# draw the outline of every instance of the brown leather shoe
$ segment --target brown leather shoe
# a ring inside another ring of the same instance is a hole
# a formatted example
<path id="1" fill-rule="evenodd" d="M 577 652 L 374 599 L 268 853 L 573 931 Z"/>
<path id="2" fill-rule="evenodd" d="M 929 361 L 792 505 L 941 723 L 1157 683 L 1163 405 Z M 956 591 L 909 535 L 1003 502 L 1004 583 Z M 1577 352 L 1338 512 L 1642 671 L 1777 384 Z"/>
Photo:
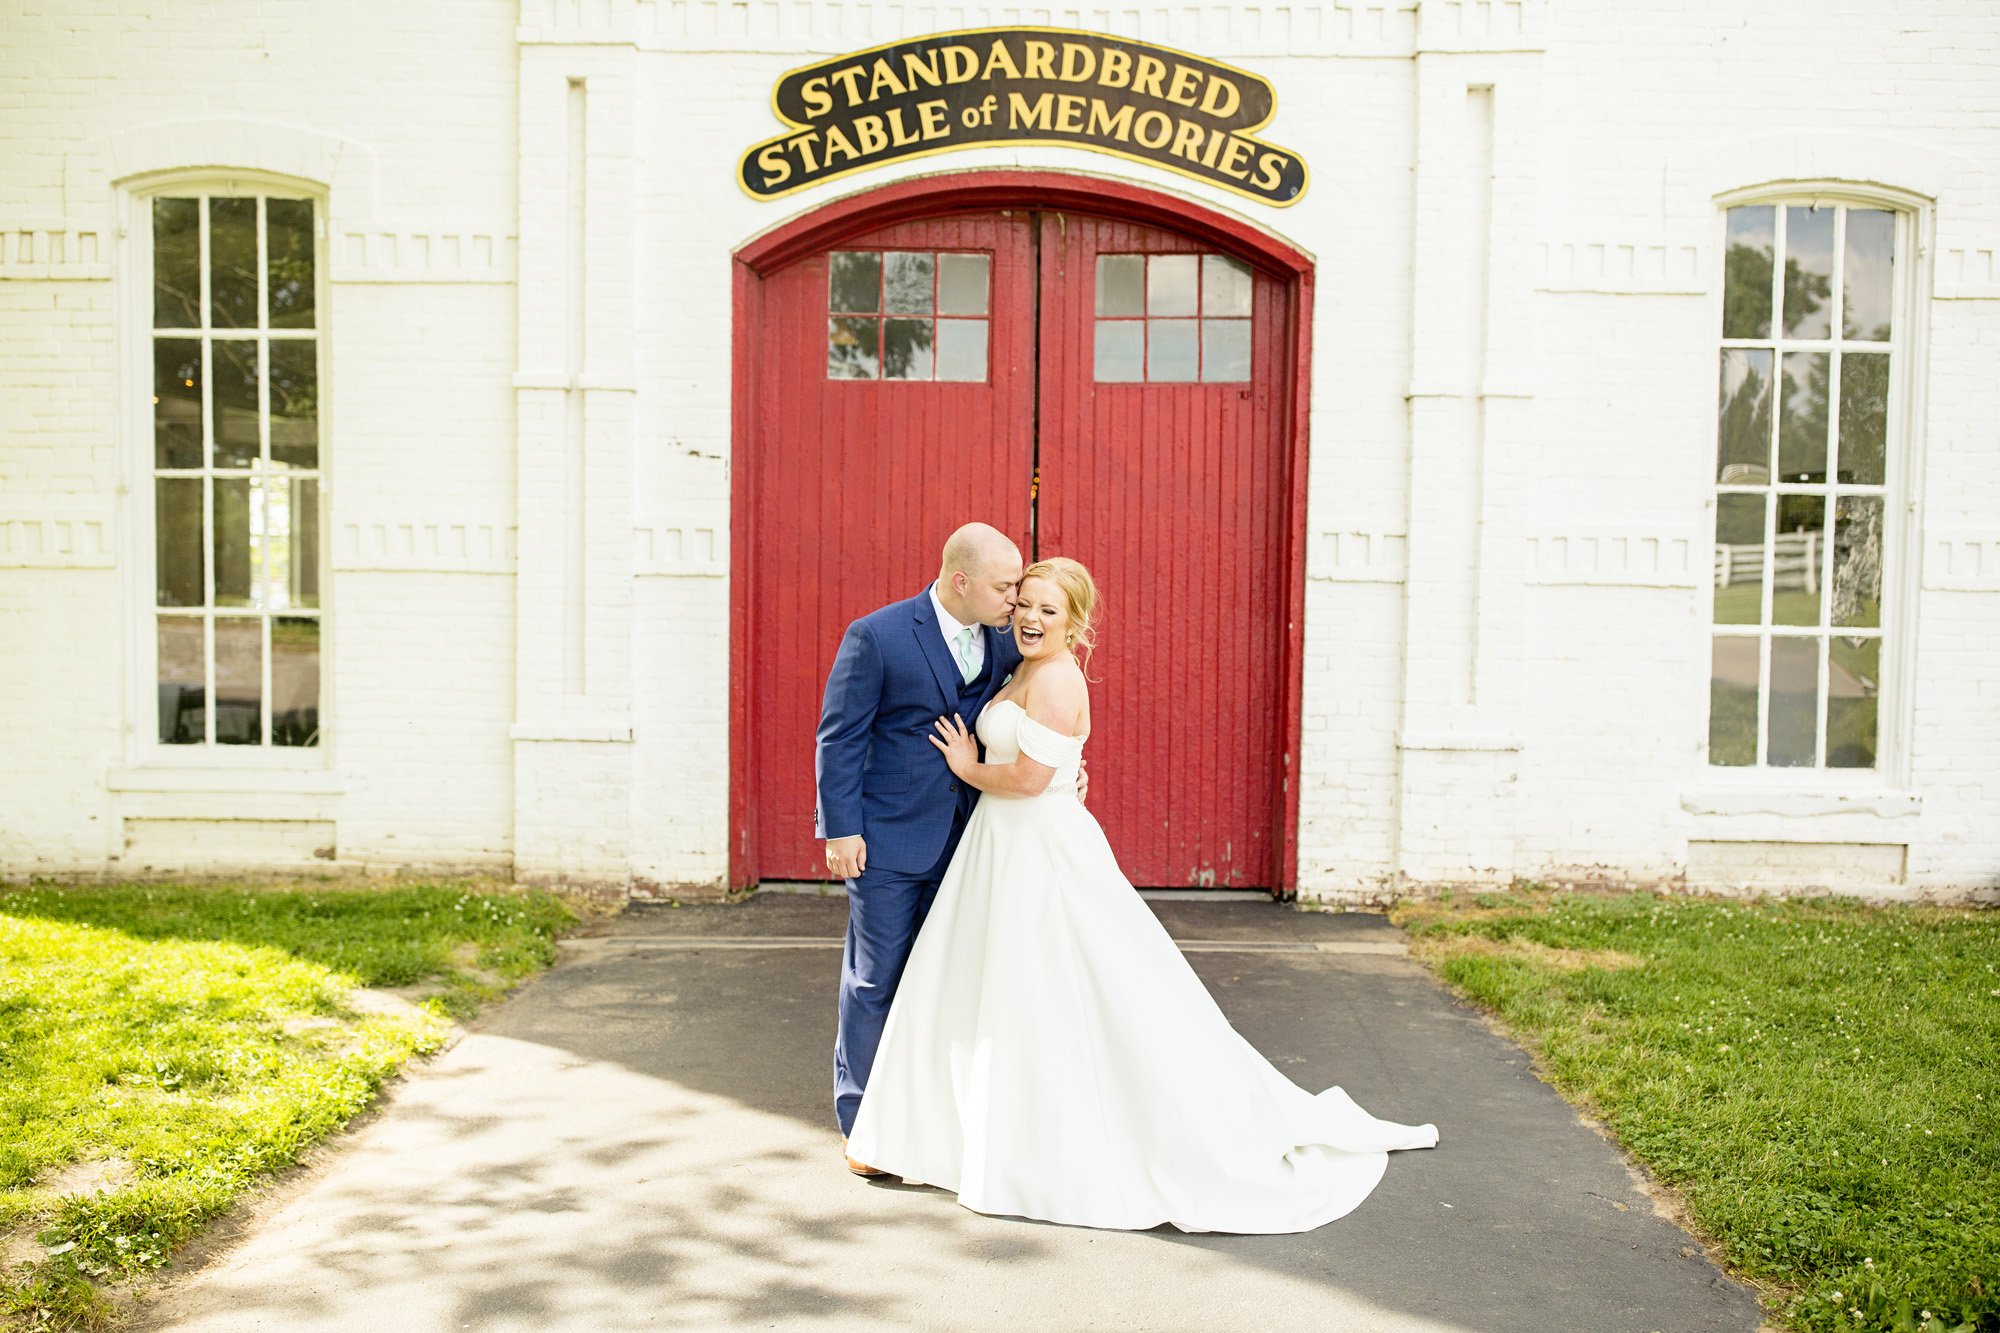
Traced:
<path id="1" fill-rule="evenodd" d="M 880 1178 L 887 1177 L 888 1173 L 860 1162 L 851 1156 L 845 1155 L 846 1140 L 844 1136 L 842 1140 L 844 1158 L 847 1169 L 853 1174 L 865 1178 Z"/>

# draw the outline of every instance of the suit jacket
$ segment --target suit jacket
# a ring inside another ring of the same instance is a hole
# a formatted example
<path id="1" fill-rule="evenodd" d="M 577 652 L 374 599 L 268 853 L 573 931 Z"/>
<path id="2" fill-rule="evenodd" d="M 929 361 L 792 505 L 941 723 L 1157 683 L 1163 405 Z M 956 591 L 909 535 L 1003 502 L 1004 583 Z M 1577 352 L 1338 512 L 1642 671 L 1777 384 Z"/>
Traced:
<path id="1" fill-rule="evenodd" d="M 816 745 L 816 835 L 823 838 L 864 835 L 869 866 L 920 874 L 938 861 L 979 794 L 956 780 L 930 739 L 936 718 L 958 713 L 970 729 L 980 711 L 1022 659 L 1010 633 L 983 626 L 986 673 L 968 702 L 959 670 L 936 622 L 928 587 L 912 599 L 894 603 L 853 622 L 846 631 L 827 681 Z"/>

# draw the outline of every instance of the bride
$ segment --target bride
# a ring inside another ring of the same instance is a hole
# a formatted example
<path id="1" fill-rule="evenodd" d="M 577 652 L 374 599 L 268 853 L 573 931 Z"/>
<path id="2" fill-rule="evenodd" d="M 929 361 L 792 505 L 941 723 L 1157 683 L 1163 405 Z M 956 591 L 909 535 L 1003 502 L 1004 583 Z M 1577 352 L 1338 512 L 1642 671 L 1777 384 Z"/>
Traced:
<path id="1" fill-rule="evenodd" d="M 1076 771 L 1091 724 L 1087 680 L 1075 654 L 1090 649 L 1097 589 L 1082 564 L 1054 557 L 1025 570 L 1012 623 L 1023 664 L 977 719 L 986 762 L 957 717 L 939 720 L 933 740 L 956 776 L 982 792 L 903 973 L 847 1146 L 850 1155 L 910 1182 L 946 1187 L 972 1210 L 1103 1228 L 1272 1233 L 1309 1230 L 1351 1212 L 1383 1177 L 1387 1151 L 1434 1146 L 1437 1129 L 1374 1119 L 1336 1086 L 1313 1096 L 1291 1082 L 1235 1031 L 1118 866 L 1099 825 L 1075 796 Z"/>

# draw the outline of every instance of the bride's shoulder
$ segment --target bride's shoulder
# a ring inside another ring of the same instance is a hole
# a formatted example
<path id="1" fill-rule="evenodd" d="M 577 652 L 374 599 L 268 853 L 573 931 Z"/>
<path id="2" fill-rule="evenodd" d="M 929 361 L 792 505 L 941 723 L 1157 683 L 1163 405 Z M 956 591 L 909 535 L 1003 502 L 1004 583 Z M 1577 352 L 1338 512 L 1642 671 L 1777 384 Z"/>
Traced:
<path id="1" fill-rule="evenodd" d="M 1088 683 L 1080 666 L 1072 660 L 1053 661 L 1037 671 L 1029 683 L 1022 700 L 1024 708 L 1035 720 L 1069 735 L 1078 734 L 1088 709 Z"/>

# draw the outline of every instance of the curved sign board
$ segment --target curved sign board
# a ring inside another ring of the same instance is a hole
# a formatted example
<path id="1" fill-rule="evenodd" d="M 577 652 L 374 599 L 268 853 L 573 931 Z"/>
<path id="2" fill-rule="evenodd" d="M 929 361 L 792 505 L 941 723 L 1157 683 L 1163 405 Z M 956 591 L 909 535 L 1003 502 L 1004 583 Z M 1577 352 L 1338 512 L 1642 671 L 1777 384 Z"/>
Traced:
<path id="1" fill-rule="evenodd" d="M 746 151 L 738 168 L 741 186 L 756 198 L 773 198 L 899 159 L 996 143 L 1067 144 L 1152 163 L 1276 206 L 1293 204 L 1307 188 L 1307 169 L 1299 154 L 1252 137 L 1275 113 L 1275 93 L 1266 80 L 1234 67 L 1157 46 L 1088 32 L 1032 28 L 999 28 L 930 35 L 827 60 L 786 73 L 774 89 L 772 106 L 789 130 Z"/>

